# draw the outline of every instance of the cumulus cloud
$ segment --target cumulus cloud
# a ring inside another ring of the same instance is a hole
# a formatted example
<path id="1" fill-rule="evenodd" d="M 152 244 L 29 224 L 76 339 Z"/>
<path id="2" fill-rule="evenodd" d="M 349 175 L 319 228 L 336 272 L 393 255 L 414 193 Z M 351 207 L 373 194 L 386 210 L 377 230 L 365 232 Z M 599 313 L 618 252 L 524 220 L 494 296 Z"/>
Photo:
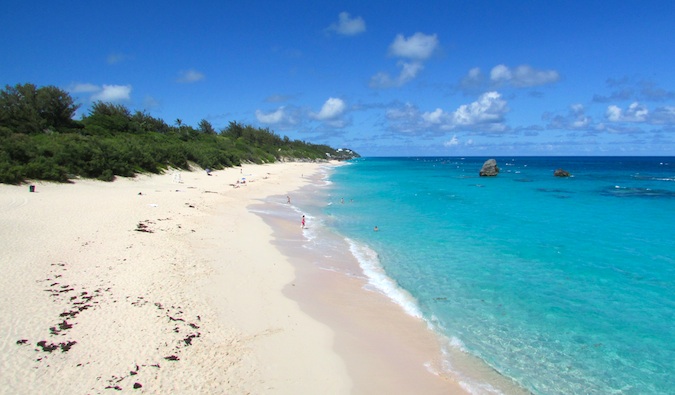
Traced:
<path id="1" fill-rule="evenodd" d="M 490 75 L 490 79 L 494 82 L 499 83 L 504 81 L 508 81 L 512 79 L 512 74 L 510 69 L 504 65 L 497 65 L 491 70 Z"/>
<path id="2" fill-rule="evenodd" d="M 293 115 L 288 111 L 286 107 L 282 106 L 276 110 L 271 112 L 266 113 L 260 110 L 256 110 L 255 114 L 258 121 L 264 124 L 268 124 L 283 127 L 289 126 L 297 124 L 297 121 Z"/>
<path id="3" fill-rule="evenodd" d="M 92 101 L 115 102 L 129 100 L 132 89 L 132 85 L 107 85 L 105 84 L 101 86 L 89 83 L 77 83 L 70 86 L 69 91 L 76 94 L 91 94 L 90 99 Z"/>
<path id="4" fill-rule="evenodd" d="M 518 66 L 514 69 L 511 69 L 504 65 L 497 65 L 491 70 L 490 77 L 492 82 L 496 84 L 507 84 L 516 87 L 530 87 L 543 85 L 557 82 L 560 78 L 559 73 L 554 70 L 537 70 L 527 65 L 522 65 Z"/>
<path id="5" fill-rule="evenodd" d="M 528 65 L 521 65 L 514 68 L 510 68 L 506 65 L 500 64 L 491 69 L 489 75 L 489 79 L 486 78 L 480 68 L 477 67 L 470 69 L 466 76 L 460 80 L 459 86 L 465 93 L 474 91 L 478 89 L 502 87 L 507 86 L 518 88 L 526 88 L 554 83 L 560 80 L 560 74 L 554 70 L 537 70 Z"/>
<path id="6" fill-rule="evenodd" d="M 437 34 L 428 35 L 418 32 L 407 38 L 400 34 L 397 35 L 389 48 L 389 53 L 394 56 L 419 60 L 427 60 L 433 53 L 438 45 Z"/>
<path id="7" fill-rule="evenodd" d="M 343 115 L 346 109 L 346 105 L 344 101 L 338 98 L 333 98 L 331 97 L 324 103 L 321 109 L 318 113 L 312 113 L 313 118 L 321 121 L 332 120 L 339 117 Z"/>
<path id="8" fill-rule="evenodd" d="M 131 85 L 106 85 L 104 84 L 100 90 L 92 95 L 91 99 L 94 101 L 113 102 L 120 101 L 129 100 L 132 88 Z"/>
<path id="9" fill-rule="evenodd" d="M 369 85 L 373 88 L 384 88 L 399 87 L 414 79 L 424 67 L 421 62 L 399 62 L 398 65 L 401 69 L 399 75 L 395 77 L 391 77 L 388 73 L 381 72 L 372 77 Z"/>
<path id="10" fill-rule="evenodd" d="M 503 100 L 498 92 L 493 91 L 485 93 L 476 101 L 467 105 L 460 106 L 452 115 L 452 123 L 453 127 L 464 126 L 472 127 L 489 124 L 502 131 L 505 127 L 503 124 L 505 114 L 508 110 L 507 102 Z"/>
<path id="11" fill-rule="evenodd" d="M 648 121 L 649 113 L 647 108 L 637 102 L 633 102 L 624 110 L 615 105 L 609 106 L 606 112 L 607 119 L 612 122 L 631 122 L 640 123 Z"/>
<path id="12" fill-rule="evenodd" d="M 177 80 L 178 82 L 183 83 L 192 83 L 200 81 L 204 79 L 205 78 L 204 74 L 200 72 L 193 69 L 188 70 L 179 72 L 179 76 Z"/>
<path id="13" fill-rule="evenodd" d="M 444 146 L 446 147 L 450 147 L 459 145 L 459 141 L 456 135 L 453 135 L 451 139 L 443 143 Z"/>
<path id="14" fill-rule="evenodd" d="M 410 104 L 387 111 L 387 118 L 395 129 L 405 131 L 452 130 L 461 130 L 491 132 L 505 131 L 507 128 L 504 122 L 508 107 L 507 103 L 497 91 L 483 93 L 477 100 L 471 103 L 460 105 L 455 111 L 447 112 L 439 108 L 432 111 L 422 112 Z"/>
<path id="15" fill-rule="evenodd" d="M 393 77 L 389 74 L 384 72 L 380 72 L 371 77 L 369 85 L 372 88 L 384 88 L 399 87 L 409 82 L 415 78 L 424 67 L 423 62 L 429 58 L 434 52 L 438 46 L 438 40 L 436 35 L 427 35 L 418 32 L 407 38 L 400 34 L 396 36 L 389 48 L 389 54 L 396 57 L 406 59 L 396 62 L 400 70 L 398 76 Z"/>
<path id="16" fill-rule="evenodd" d="M 362 17 L 351 18 L 350 14 L 346 12 L 341 12 L 338 17 L 339 19 L 337 23 L 332 24 L 328 29 L 329 31 L 333 31 L 339 34 L 344 35 L 351 36 L 356 35 L 362 33 L 366 31 L 366 26 L 365 22 Z"/>
<path id="17" fill-rule="evenodd" d="M 566 115 L 560 115 L 544 114 L 543 119 L 549 121 L 548 127 L 552 129 L 578 130 L 591 129 L 595 128 L 591 117 L 586 114 L 585 107 L 581 104 L 574 104 L 570 106 Z"/>
<path id="18" fill-rule="evenodd" d="M 675 125 L 675 106 L 664 106 L 654 110 L 651 116 L 651 120 L 653 124 L 662 125 Z"/>
<path id="19" fill-rule="evenodd" d="M 592 133 L 599 132 L 622 133 L 634 133 L 645 132 L 645 125 L 656 125 L 675 126 L 675 106 L 664 106 L 651 110 L 639 102 L 634 102 L 624 108 L 614 105 L 607 106 L 604 115 L 604 122 L 595 122 L 591 116 L 587 115 L 585 107 L 580 104 L 574 104 L 569 107 L 567 114 L 561 115 L 556 115 L 548 113 L 544 114 L 542 118 L 548 121 L 547 127 L 551 129 L 568 130 L 582 130 Z"/>

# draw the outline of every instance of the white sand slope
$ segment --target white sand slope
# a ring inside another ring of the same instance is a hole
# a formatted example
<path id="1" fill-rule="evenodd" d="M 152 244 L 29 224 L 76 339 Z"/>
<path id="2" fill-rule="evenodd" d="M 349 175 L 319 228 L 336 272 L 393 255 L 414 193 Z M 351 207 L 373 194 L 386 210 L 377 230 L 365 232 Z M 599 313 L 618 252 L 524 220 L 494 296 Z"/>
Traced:
<path id="1" fill-rule="evenodd" d="M 293 267 L 269 242 L 271 230 L 245 208 L 255 200 L 272 195 L 284 195 L 306 182 L 300 175 L 315 172 L 320 164 L 287 163 L 222 170 L 208 176 L 203 172 L 181 172 L 180 179 L 172 173 L 118 180 L 112 183 L 84 180 L 69 184 L 36 183 L 36 191 L 30 194 L 28 186 L 0 186 L 0 335 L 0 392 L 20 394 L 51 393 L 110 393 L 117 392 L 202 394 L 209 393 L 250 394 L 267 393 L 292 394 L 349 393 L 351 385 L 343 360 L 333 352 L 333 331 L 301 312 L 296 303 L 283 296 L 281 289 L 293 279 Z M 236 189 L 230 185 L 244 174 L 255 181 Z"/>

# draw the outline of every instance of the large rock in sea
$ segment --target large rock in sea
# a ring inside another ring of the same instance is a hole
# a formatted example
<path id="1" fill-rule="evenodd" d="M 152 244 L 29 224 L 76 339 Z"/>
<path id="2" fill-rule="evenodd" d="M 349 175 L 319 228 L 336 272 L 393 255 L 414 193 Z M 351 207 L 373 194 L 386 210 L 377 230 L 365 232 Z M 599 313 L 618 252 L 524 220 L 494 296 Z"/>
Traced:
<path id="1" fill-rule="evenodd" d="M 499 172 L 499 167 L 498 169 L 497 163 L 495 159 L 488 159 L 483 165 L 479 173 L 480 177 L 491 177 L 496 176 Z"/>
<path id="2" fill-rule="evenodd" d="M 570 173 L 567 171 L 560 168 L 559 168 L 554 171 L 554 176 L 557 177 L 570 177 Z"/>

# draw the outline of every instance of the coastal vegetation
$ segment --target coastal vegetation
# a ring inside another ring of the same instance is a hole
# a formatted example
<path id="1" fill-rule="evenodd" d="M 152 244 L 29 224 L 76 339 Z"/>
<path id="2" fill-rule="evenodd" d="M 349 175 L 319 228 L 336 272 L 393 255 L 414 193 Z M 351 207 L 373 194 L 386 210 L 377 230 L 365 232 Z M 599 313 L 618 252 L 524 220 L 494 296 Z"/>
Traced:
<path id="1" fill-rule="evenodd" d="M 93 103 L 88 113 L 79 120 L 73 119 L 80 106 L 67 92 L 54 86 L 39 87 L 28 83 L 6 86 L 0 93 L 0 183 L 18 184 L 28 180 L 42 180 L 65 182 L 77 177 L 94 178 L 110 182 L 117 176 L 129 177 L 141 173 L 159 173 L 169 168 L 189 169 L 192 165 L 216 170 L 248 163 L 268 163 L 283 160 L 305 160 L 350 159 L 359 155 L 348 149 L 336 149 L 329 146 L 281 137 L 267 128 L 257 128 L 232 121 L 223 129 L 217 130 L 205 119 L 201 120 L 196 128 L 185 124 L 178 118 L 172 125 L 143 111 L 132 111 L 123 105 L 98 101 Z"/>

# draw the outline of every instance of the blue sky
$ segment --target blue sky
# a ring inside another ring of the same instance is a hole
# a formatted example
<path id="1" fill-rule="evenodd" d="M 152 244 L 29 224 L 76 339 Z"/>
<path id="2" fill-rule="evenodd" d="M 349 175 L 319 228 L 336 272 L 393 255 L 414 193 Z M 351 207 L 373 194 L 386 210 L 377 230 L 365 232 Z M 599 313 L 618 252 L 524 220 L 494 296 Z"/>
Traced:
<path id="1" fill-rule="evenodd" d="M 405 155 L 675 155 L 675 1 L 386 1 L 97 1 L 49 1 L 7 0 L 0 14 L 0 84 L 34 83 L 39 86 L 54 85 L 68 91 L 82 106 L 78 115 L 86 114 L 95 99 L 122 104 L 133 110 L 143 110 L 172 124 L 178 119 L 194 127 L 204 118 L 220 130 L 232 121 L 264 127 L 291 138 L 353 149 L 365 156 Z"/>

